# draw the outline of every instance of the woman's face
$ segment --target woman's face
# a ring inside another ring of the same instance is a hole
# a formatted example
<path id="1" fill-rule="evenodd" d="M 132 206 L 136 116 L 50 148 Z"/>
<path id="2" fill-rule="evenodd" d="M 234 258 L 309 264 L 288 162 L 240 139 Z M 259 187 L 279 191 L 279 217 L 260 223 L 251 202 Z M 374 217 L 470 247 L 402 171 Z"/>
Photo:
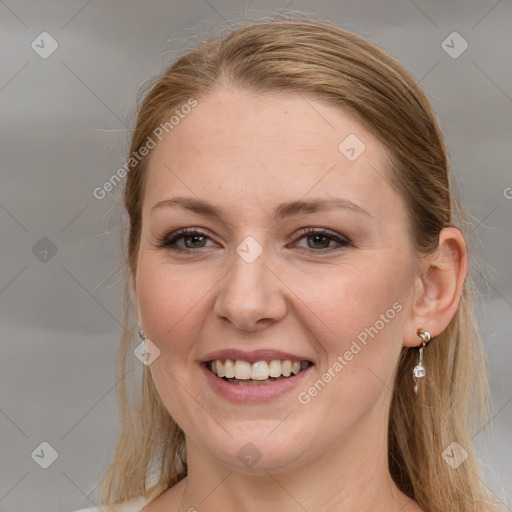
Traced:
<path id="1" fill-rule="evenodd" d="M 402 347 L 417 263 L 407 234 L 405 204 L 386 181 L 385 149 L 356 120 L 334 106 L 303 94 L 259 94 L 221 86 L 199 102 L 152 150 L 143 204 L 142 229 L 135 283 L 140 326 L 161 352 L 149 368 L 167 410 L 186 433 L 188 450 L 240 469 L 280 469 L 308 463 L 322 456 L 334 456 L 341 447 L 355 451 L 386 446 L 388 412 L 395 368 Z"/>

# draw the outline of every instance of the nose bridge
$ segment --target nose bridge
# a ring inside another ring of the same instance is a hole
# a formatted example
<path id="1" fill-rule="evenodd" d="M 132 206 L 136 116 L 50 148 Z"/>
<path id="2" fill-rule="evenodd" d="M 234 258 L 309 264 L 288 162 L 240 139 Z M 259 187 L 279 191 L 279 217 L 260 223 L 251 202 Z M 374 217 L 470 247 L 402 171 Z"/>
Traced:
<path id="1" fill-rule="evenodd" d="M 277 278 L 268 266 L 269 260 L 269 254 L 253 237 L 247 237 L 234 251 L 229 262 L 230 270 L 222 282 L 221 289 L 216 299 L 215 311 L 218 316 L 230 320 L 238 329 L 249 330 L 253 329 L 259 325 L 280 319 L 286 313 L 286 307 Z"/>

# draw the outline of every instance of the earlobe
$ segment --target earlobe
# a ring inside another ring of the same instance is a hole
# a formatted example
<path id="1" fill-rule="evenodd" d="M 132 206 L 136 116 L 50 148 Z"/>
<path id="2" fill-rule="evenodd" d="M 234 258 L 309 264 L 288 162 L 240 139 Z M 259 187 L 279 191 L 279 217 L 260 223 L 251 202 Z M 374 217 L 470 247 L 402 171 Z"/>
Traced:
<path id="1" fill-rule="evenodd" d="M 445 330 L 455 315 L 459 304 L 463 287 L 467 273 L 467 247 L 463 234 L 455 227 L 446 227 L 440 233 L 438 247 L 434 253 L 425 257 L 422 267 L 423 271 L 418 278 L 418 284 L 413 294 L 413 300 L 410 320 L 407 326 L 407 331 L 404 341 L 404 346 L 419 346 L 419 341 L 417 335 L 418 326 L 424 326 L 431 334 L 433 338 L 437 336 Z"/>

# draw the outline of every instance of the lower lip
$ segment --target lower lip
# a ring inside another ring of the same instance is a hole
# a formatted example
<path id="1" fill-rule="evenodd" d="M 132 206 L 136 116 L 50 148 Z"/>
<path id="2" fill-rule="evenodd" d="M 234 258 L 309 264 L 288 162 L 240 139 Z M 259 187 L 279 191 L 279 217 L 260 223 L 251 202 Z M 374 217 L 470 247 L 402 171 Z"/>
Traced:
<path id="1" fill-rule="evenodd" d="M 278 398 L 296 388 L 314 366 L 310 366 L 292 377 L 278 380 L 271 383 L 256 385 L 242 385 L 232 384 L 218 377 L 206 367 L 206 364 L 201 364 L 200 366 L 209 384 L 216 393 L 222 397 L 234 402 L 263 402 Z"/>

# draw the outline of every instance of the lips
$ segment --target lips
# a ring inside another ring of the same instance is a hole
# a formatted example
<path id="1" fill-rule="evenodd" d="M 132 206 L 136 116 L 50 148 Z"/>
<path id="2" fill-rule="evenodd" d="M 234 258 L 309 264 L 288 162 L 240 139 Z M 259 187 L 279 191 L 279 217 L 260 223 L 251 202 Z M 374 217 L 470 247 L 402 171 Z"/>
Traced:
<path id="1" fill-rule="evenodd" d="M 252 392 L 249 388 L 244 394 L 250 393 L 255 394 L 259 392 L 254 388 L 266 387 L 270 391 L 269 385 L 282 387 L 283 381 L 295 381 L 299 375 L 314 364 L 309 359 L 295 354 L 272 350 L 261 350 L 250 352 L 235 350 L 224 350 L 212 353 L 204 358 L 201 365 L 211 377 L 209 381 L 232 389 L 240 386 L 253 388 Z"/>
<path id="2" fill-rule="evenodd" d="M 208 361 L 199 365 L 205 378 L 205 382 L 214 393 L 221 398 L 240 405 L 254 403 L 262 403 L 277 400 L 288 395 L 300 386 L 315 367 L 313 364 L 309 363 L 309 366 L 298 373 L 294 375 L 293 373 L 288 377 L 270 377 L 264 380 L 240 379 L 220 377 L 208 368 Z"/>

